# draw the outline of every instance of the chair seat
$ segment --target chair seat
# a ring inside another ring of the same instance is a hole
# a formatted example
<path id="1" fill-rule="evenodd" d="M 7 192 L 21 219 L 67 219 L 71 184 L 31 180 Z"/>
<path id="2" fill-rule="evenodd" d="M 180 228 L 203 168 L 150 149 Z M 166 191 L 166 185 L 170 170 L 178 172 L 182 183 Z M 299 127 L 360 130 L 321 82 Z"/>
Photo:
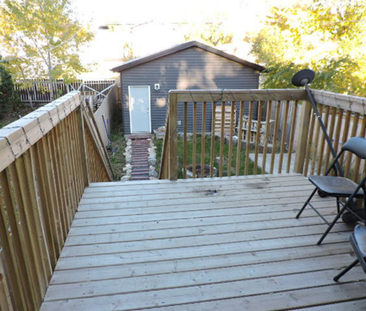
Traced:
<path id="1" fill-rule="evenodd" d="M 354 232 L 353 237 L 357 246 L 358 250 L 362 256 L 362 257 L 366 257 L 366 227 L 362 225 L 357 225 L 354 230 Z"/>
<path id="2" fill-rule="evenodd" d="M 313 176 L 309 176 L 309 179 L 315 186 L 326 194 L 335 197 L 348 197 L 352 195 L 358 185 L 350 179 L 343 177 L 329 176 L 315 175 Z M 363 192 L 362 187 L 357 193 L 356 197 L 361 198 L 363 197 Z"/>

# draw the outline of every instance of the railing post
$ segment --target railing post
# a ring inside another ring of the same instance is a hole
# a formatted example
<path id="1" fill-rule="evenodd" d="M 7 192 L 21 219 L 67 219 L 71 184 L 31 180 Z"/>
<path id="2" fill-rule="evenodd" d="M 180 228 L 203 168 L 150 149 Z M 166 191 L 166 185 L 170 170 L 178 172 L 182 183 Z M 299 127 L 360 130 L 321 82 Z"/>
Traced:
<path id="1" fill-rule="evenodd" d="M 308 135 L 310 120 L 311 104 L 307 101 L 303 101 L 302 106 L 300 119 L 299 128 L 298 126 L 299 132 L 298 139 L 296 145 L 296 154 L 294 168 L 294 172 L 299 173 L 303 173 L 307 145 Z"/>
<path id="2" fill-rule="evenodd" d="M 178 127 L 177 120 L 178 109 L 177 94 L 169 94 L 169 117 L 168 115 L 169 121 L 169 137 L 168 135 L 169 143 L 169 171 L 168 175 L 170 180 L 177 180 L 178 170 L 178 136 L 177 125 Z"/>

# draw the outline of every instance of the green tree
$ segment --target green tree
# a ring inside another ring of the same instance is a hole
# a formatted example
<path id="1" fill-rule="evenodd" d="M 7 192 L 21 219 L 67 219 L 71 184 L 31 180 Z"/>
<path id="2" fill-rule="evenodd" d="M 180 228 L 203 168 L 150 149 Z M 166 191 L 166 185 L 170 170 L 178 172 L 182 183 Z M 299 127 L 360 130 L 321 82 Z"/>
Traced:
<path id="1" fill-rule="evenodd" d="M 222 44 L 232 43 L 233 37 L 233 32 L 226 30 L 223 26 L 223 22 L 207 22 L 197 25 L 193 25 L 192 29 L 184 36 L 186 41 L 196 40 L 205 42 L 210 45 L 215 46 Z"/>
<path id="2" fill-rule="evenodd" d="M 366 6 L 364 0 L 304 0 L 291 7 L 283 8 L 274 7 L 267 19 L 265 27 L 255 36 L 247 40 L 253 43 L 252 53 L 257 57 L 257 62 L 263 63 L 267 69 L 264 73 L 265 80 L 262 86 L 266 88 L 292 88 L 291 79 L 294 73 L 301 69 L 308 68 L 312 69 L 317 73 L 311 87 L 325 90 L 362 96 L 366 96 L 366 50 L 364 44 L 366 40 Z"/>
<path id="3" fill-rule="evenodd" d="M 47 79 L 51 82 L 55 79 L 62 78 L 66 80 L 70 80 L 75 78 L 77 73 L 85 72 L 86 68 L 82 64 L 78 53 L 83 45 L 90 41 L 93 37 L 91 32 L 80 24 L 73 15 L 70 6 L 70 0 L 5 0 L 0 7 L 0 41 L 4 55 L 11 55 L 8 60 L 12 72 L 18 79 L 31 78 L 43 78 Z M 51 87 L 51 97 L 55 98 Z"/>
<path id="4" fill-rule="evenodd" d="M 8 112 L 12 110 L 16 110 L 18 102 L 14 85 L 11 74 L 9 72 L 1 63 L 0 66 L 0 118 L 3 118 Z M 2 60 L 0 56 L 0 61 Z"/>

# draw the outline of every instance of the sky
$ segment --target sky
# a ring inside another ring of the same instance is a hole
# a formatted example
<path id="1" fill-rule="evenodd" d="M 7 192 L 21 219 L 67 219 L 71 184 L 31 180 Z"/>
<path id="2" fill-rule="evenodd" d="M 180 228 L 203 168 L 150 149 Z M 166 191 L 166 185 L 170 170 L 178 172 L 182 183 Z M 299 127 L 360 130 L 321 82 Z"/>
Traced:
<path id="1" fill-rule="evenodd" d="M 171 0 L 105 0 L 101 1 L 81 0 L 70 0 L 73 6 L 78 19 L 83 23 L 88 23 L 95 34 L 95 40 L 86 50 L 84 58 L 87 62 L 99 64 L 95 66 L 94 71 L 99 75 L 112 75 L 109 69 L 121 64 L 124 43 L 128 42 L 132 45 L 135 55 L 139 57 L 159 51 L 184 42 L 184 30 L 188 29 L 193 24 L 198 24 L 204 22 L 212 22 L 216 19 L 222 19 L 224 27 L 234 33 L 234 46 L 243 46 L 242 39 L 247 33 L 257 31 L 272 6 L 286 5 L 297 0 L 188 0 L 181 1 Z M 248 47 L 239 48 L 238 56 L 250 61 L 254 61 L 248 55 Z M 104 25 L 114 25 L 113 31 L 98 29 Z M 230 49 L 225 52 L 232 52 Z"/>

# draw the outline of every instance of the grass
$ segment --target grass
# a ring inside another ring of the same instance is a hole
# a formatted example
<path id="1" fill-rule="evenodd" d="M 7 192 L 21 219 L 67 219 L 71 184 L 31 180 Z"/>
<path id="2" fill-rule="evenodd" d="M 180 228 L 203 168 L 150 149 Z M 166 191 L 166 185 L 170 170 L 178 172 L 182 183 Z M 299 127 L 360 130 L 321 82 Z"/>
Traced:
<path id="1" fill-rule="evenodd" d="M 178 139 L 178 149 L 179 167 L 178 178 L 183 178 L 182 168 L 183 166 L 183 140 L 180 136 Z M 229 144 L 224 144 L 223 176 L 228 176 L 228 168 L 229 148 Z M 211 136 L 205 136 L 205 164 L 210 164 L 210 159 Z M 163 141 L 164 140 L 157 140 L 155 139 L 154 143 L 156 147 L 157 157 L 157 170 L 160 171 L 160 163 Z M 196 164 L 201 164 L 201 156 L 202 144 L 201 135 L 197 135 L 196 154 Z M 233 177 L 236 173 L 236 164 L 237 146 L 233 146 L 232 151 L 231 174 Z M 192 164 L 193 154 L 193 141 L 189 140 L 187 144 L 187 165 Z M 240 154 L 240 164 L 239 175 L 244 175 L 245 167 L 245 150 L 242 150 Z M 220 156 L 220 138 L 216 136 L 215 141 L 215 158 Z M 249 165 L 249 175 L 253 175 L 254 164 L 250 160 Z M 261 174 L 261 170 L 258 166 L 257 170 L 257 174 Z M 215 165 L 217 172 L 218 177 L 218 166 L 217 161 Z"/>
<path id="2" fill-rule="evenodd" d="M 126 145 L 125 139 L 122 133 L 122 113 L 120 108 L 116 108 L 113 114 L 111 125 L 111 131 L 110 135 L 111 147 L 108 151 L 115 181 L 120 180 L 123 175 L 123 168 L 125 165 L 125 158 L 124 154 Z"/>

